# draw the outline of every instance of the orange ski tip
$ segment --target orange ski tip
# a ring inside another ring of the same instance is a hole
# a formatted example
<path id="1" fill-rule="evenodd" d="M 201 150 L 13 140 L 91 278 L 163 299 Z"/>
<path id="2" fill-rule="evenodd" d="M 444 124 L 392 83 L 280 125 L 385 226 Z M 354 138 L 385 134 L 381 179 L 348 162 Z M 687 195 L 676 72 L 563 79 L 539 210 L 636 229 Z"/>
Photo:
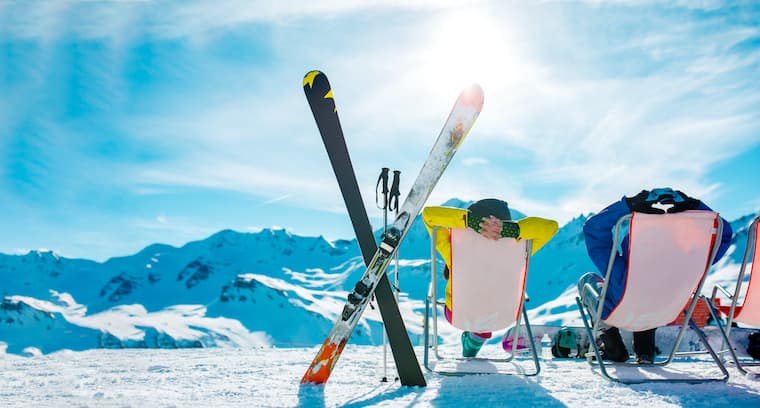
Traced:
<path id="1" fill-rule="evenodd" d="M 307 85 L 311 88 L 313 85 L 314 80 L 318 75 L 322 74 L 322 72 L 318 70 L 314 70 L 309 72 L 304 76 L 303 82 L 303 86 L 306 87 Z"/>
<path id="2" fill-rule="evenodd" d="M 322 365 L 318 367 L 314 367 L 318 369 L 315 371 L 311 369 L 305 374 L 301 380 L 301 384 L 322 384 L 326 383 L 329 377 L 330 373 L 329 369 L 326 365 Z"/>
<path id="3" fill-rule="evenodd" d="M 464 89 L 460 94 L 460 98 L 464 104 L 474 107 L 477 111 L 481 111 L 484 101 L 484 94 L 483 90 L 480 85 L 476 84 L 472 84 Z"/>
<path id="4" fill-rule="evenodd" d="M 338 345 L 330 342 L 325 342 L 322 346 L 320 350 L 301 380 L 301 383 L 306 383 L 321 384 L 326 382 L 329 377 L 333 363 L 332 361 L 334 357 Z"/>
<path id="5" fill-rule="evenodd" d="M 346 344 L 346 341 L 336 344 L 328 340 L 321 346 L 320 350 L 301 380 L 302 384 L 310 383 L 315 384 L 323 384 L 327 382 L 337 360 Z"/>

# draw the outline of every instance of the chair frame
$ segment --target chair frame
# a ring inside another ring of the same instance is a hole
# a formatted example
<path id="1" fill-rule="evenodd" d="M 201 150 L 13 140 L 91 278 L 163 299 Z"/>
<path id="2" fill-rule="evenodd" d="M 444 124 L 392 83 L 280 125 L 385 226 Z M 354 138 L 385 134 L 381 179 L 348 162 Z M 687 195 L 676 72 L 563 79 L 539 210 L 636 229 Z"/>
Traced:
<path id="1" fill-rule="evenodd" d="M 598 299 L 598 308 L 592 313 L 582 302 L 580 296 L 576 297 L 576 302 L 589 338 L 594 340 L 590 342 L 597 360 L 592 362 L 592 355 L 587 356 L 588 361 L 591 366 L 598 366 L 602 375 L 612 381 L 628 384 L 655 382 L 673 383 L 680 382 L 692 383 L 715 382 L 724 382 L 728 380 L 729 374 L 720 358 L 710 345 L 704 333 L 692 319 L 693 312 L 710 268 L 716 256 L 722 234 L 723 227 L 721 218 L 717 216 L 718 226 L 713 232 L 716 238 L 710 251 L 709 259 L 698 285 L 691 297 L 688 307 L 684 312 L 685 318 L 678 332 L 673 348 L 665 361 L 656 361 L 650 365 L 641 365 L 629 363 L 618 363 L 606 362 L 602 360 L 599 348 L 595 340 L 599 331 L 605 298 L 618 247 L 622 239 L 621 234 L 623 224 L 632 220 L 634 214 L 626 214 L 616 222 L 613 235 L 613 243 L 601 292 L 597 297 L 597 290 L 588 283 L 582 288 Z M 673 378 L 651 379 L 647 378 L 631 379 L 616 377 L 609 374 L 606 367 L 611 365 L 624 366 L 634 366 L 639 368 L 665 366 L 671 363 L 676 355 L 685 355 L 690 354 L 677 352 L 688 325 L 692 328 L 724 375 L 718 378 Z M 720 328 L 721 335 L 727 341 L 727 334 Z M 593 327 L 589 324 L 589 320 L 593 321 Z"/>
<path id="2" fill-rule="evenodd" d="M 734 322 L 735 313 L 740 292 L 749 262 L 751 253 L 753 259 L 751 271 L 756 273 L 760 272 L 760 268 L 756 270 L 755 262 L 760 260 L 757 253 L 754 253 L 754 249 L 757 243 L 757 229 L 760 222 L 760 214 L 751 223 L 748 229 L 747 242 L 735 288 L 733 294 L 729 293 L 726 289 L 719 285 L 714 286 L 710 300 L 707 302 L 713 319 L 720 328 L 721 322 L 718 316 L 719 314 L 715 307 L 715 303 L 717 292 L 720 291 L 731 300 L 725 328 L 726 338 L 722 344 L 720 352 L 723 353 L 728 352 L 731 356 L 738 370 L 744 374 L 759 374 L 760 372 L 746 370 L 746 366 L 760 366 L 760 362 L 750 361 L 743 361 L 739 359 L 733 347 L 729 341 L 731 329 Z"/>
<path id="3" fill-rule="evenodd" d="M 500 359 L 475 357 L 471 358 L 460 357 L 456 358 L 446 358 L 439 353 L 438 344 L 438 307 L 445 303 L 438 300 L 437 289 L 437 263 L 436 238 L 439 230 L 450 230 L 452 228 L 436 226 L 431 230 L 431 281 L 425 303 L 425 313 L 423 322 L 424 330 L 424 350 L 423 365 L 429 371 L 444 375 L 451 375 L 460 376 L 474 374 L 501 374 L 512 375 L 512 372 L 499 372 L 493 373 L 473 371 L 452 371 L 436 370 L 430 367 L 429 349 L 433 348 L 433 356 L 438 360 L 454 359 L 458 361 L 484 361 L 500 363 L 512 362 L 517 354 L 517 341 L 513 342 L 512 351 L 506 358 Z M 515 338 L 519 337 L 521 323 L 523 319 L 530 343 L 530 349 L 536 372 L 522 374 L 526 376 L 537 376 L 540 372 L 540 362 L 525 306 L 526 298 L 525 292 L 521 293 L 520 305 L 521 313 L 519 314 L 515 323 Z M 525 256 L 526 280 L 528 271 L 532 244 L 532 240 L 526 240 Z M 430 331 L 431 323 L 430 314 L 432 314 L 432 346 L 430 343 L 431 335 Z"/>

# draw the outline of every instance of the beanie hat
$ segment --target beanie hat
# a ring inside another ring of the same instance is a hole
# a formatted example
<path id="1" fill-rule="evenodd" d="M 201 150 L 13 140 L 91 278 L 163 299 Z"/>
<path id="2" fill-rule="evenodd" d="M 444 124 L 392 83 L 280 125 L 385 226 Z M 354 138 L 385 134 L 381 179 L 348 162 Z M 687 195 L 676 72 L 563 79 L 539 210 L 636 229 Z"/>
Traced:
<path id="1" fill-rule="evenodd" d="M 511 214 L 507 202 L 497 199 L 489 198 L 491 199 L 483 199 L 471 204 L 468 208 L 471 217 L 469 218 L 475 219 L 488 218 L 489 216 L 493 216 L 501 220 L 511 220 Z"/>

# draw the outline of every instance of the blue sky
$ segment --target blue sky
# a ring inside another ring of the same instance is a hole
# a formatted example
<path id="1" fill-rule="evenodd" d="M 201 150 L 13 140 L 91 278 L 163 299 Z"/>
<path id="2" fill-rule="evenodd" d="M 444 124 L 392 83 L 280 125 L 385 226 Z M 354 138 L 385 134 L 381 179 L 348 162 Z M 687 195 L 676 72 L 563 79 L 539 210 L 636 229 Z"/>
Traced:
<path id="1" fill-rule="evenodd" d="M 0 10 L 0 253 L 19 253 L 38 248 L 50 248 L 65 256 L 98 259 L 130 254 L 153 242 L 180 245 L 226 228 L 244 231 L 279 225 L 299 234 L 348 239 L 354 235 L 301 87 L 302 75 L 315 68 L 327 72 L 373 226 L 380 227 L 381 211 L 374 208 L 374 185 L 381 166 L 402 171 L 402 196 L 418 172 L 460 89 L 475 81 L 485 89 L 484 111 L 428 202 L 437 205 L 450 198 L 476 199 L 488 196 L 502 197 L 522 212 L 556 219 L 562 223 L 647 187 L 672 186 L 702 199 L 731 220 L 760 210 L 760 40 L 760 7 L 749 3 L 616 1 L 520 2 L 482 1 L 294 1 L 162 2 L 2 2 Z"/>

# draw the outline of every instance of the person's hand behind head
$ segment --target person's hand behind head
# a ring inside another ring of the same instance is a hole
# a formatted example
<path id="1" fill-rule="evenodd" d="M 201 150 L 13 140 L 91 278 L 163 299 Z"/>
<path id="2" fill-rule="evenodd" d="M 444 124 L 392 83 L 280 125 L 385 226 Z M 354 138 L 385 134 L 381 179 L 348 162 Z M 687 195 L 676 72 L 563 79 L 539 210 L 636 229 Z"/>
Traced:
<path id="1" fill-rule="evenodd" d="M 688 196 L 681 191 L 677 191 L 681 198 L 681 200 L 675 202 L 673 207 L 670 208 L 666 211 L 669 213 L 673 213 L 690 210 L 694 210 L 698 209 L 700 205 L 700 201 L 694 198 Z"/>
<path id="2" fill-rule="evenodd" d="M 636 195 L 632 197 L 627 197 L 626 202 L 628 206 L 631 211 L 636 212 L 654 214 L 663 214 L 666 212 L 661 208 L 657 208 L 652 206 L 655 202 L 649 200 L 649 194 L 650 192 L 646 190 L 642 190 L 641 192 Z"/>

